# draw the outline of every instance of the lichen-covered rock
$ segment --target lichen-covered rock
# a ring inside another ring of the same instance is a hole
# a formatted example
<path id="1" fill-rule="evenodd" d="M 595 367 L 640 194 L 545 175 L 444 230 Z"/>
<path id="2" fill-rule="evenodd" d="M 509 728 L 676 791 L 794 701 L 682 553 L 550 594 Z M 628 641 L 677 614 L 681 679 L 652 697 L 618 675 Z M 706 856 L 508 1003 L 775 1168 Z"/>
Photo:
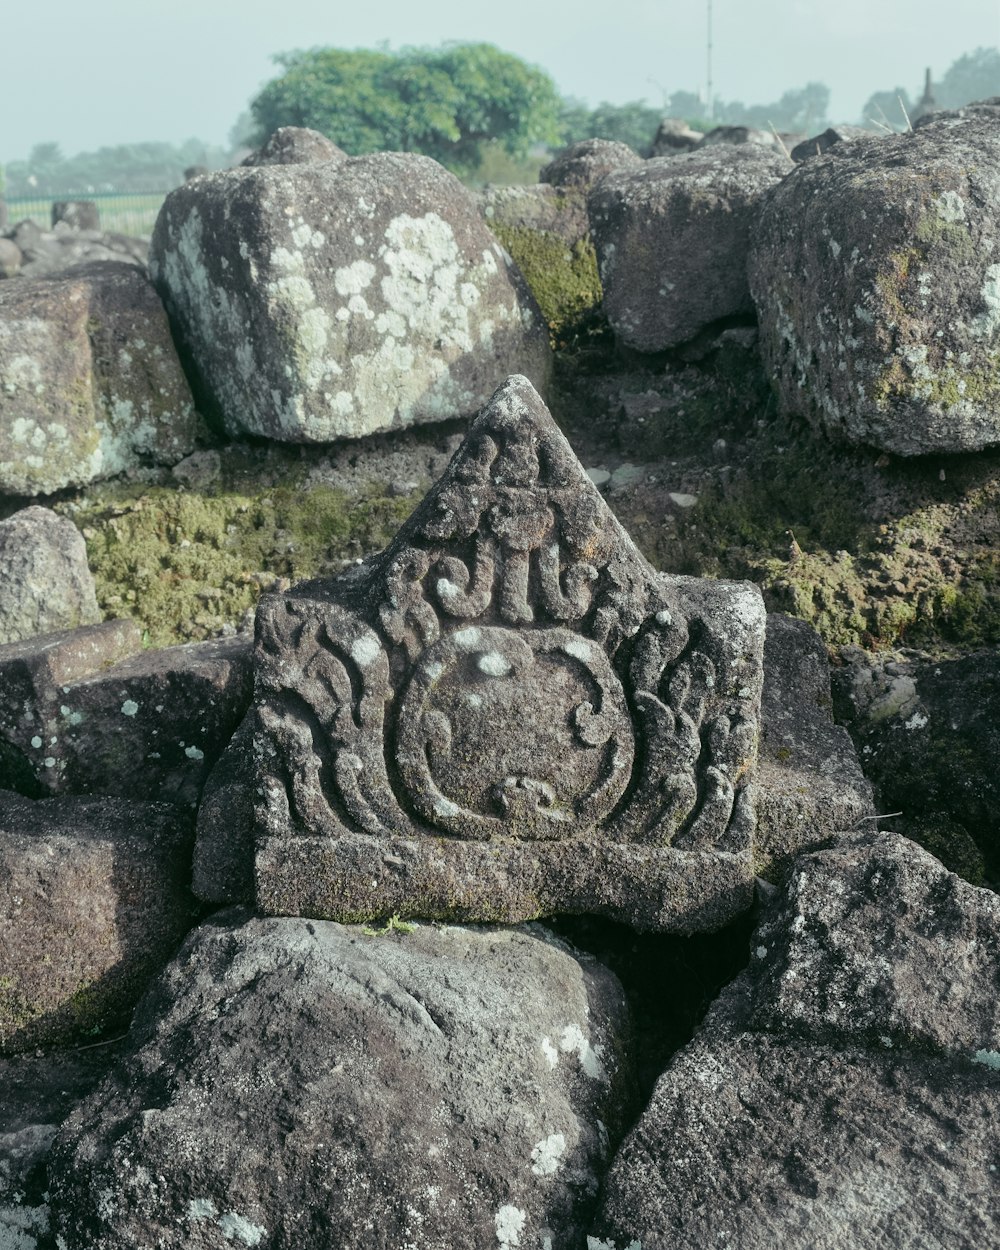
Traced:
<path id="1" fill-rule="evenodd" d="M 34 278 L 63 275 L 81 265 L 107 261 L 132 265 L 144 273 L 148 250 L 148 241 L 118 233 L 73 228 L 61 222 L 52 231 L 43 231 L 30 219 L 17 225 L 11 236 L 23 255 L 19 276 Z"/>
<path id="2" fill-rule="evenodd" d="M 290 442 L 321 442 L 474 412 L 510 368 L 522 368 L 544 385 L 550 354 L 543 320 L 522 279 L 485 226 L 471 196 L 456 179 L 428 157 L 385 153 L 343 161 L 231 170 L 174 190 L 165 202 L 154 233 L 150 265 L 205 396 L 230 431 L 245 431 Z"/>
<path id="3" fill-rule="evenodd" d="M 169 332 L 166 316 L 150 283 L 132 264 L 102 261 L 60 277 L 0 283 L 0 493 L 19 495 L 46 494 L 148 465 L 176 463 L 209 435 L 196 411 Z"/>
<path id="4" fill-rule="evenodd" d="M 1000 958 L 1000 908 L 994 893 L 965 886 L 904 838 L 882 835 L 800 859 L 786 897 L 777 899 L 752 940 L 752 966 L 717 1000 L 697 1037 L 671 1063 L 606 1178 L 596 1246 L 641 1244 L 644 1250 L 700 1250 L 707 1245 L 766 1250 L 853 1250 L 857 1247 L 985 1246 L 1000 1237 L 1000 1177 L 993 1163 L 1000 1148 L 1000 1053 L 997 1049 L 996 983 Z"/>
<path id="5" fill-rule="evenodd" d="M 643 164 L 643 158 L 625 143 L 596 138 L 577 142 L 561 152 L 539 172 L 539 183 L 564 188 L 574 188 L 585 191 L 607 173 L 621 168 L 634 168 Z"/>
<path id="6" fill-rule="evenodd" d="M 42 1044 L 62 1043 L 117 1021 L 143 993 L 150 977 L 165 963 L 195 916 L 195 903 L 189 891 L 191 824 L 171 805 L 75 797 L 35 801 L 0 790 L 0 1052 L 12 1053 Z"/>
<path id="7" fill-rule="evenodd" d="M 1000 265 L 993 255 L 1000 215 L 1000 129 L 989 115 L 973 114 L 959 120 L 928 125 L 909 133 L 837 144 L 822 157 L 809 160 L 767 198 L 750 254 L 750 280 L 760 319 L 761 347 L 784 410 L 802 415 L 829 435 L 902 455 L 977 450 L 1000 441 Z"/>
<path id="8" fill-rule="evenodd" d="M 240 164 L 244 167 L 255 167 L 273 165 L 302 164 L 323 161 L 345 161 L 349 158 L 345 152 L 320 132 L 309 128 L 288 126 L 277 129 L 260 148 L 249 155 Z"/>
<path id="9" fill-rule="evenodd" d="M 135 1015 L 133 1051 L 63 1125 L 48 1168 L 54 1227 L 77 1250 L 127 1250 L 154 1244 L 165 1250 L 229 1244 L 302 1250 L 383 1250 L 548 1246 L 555 1250 L 576 1250 L 583 1240 L 608 1148 L 621 1118 L 626 1014 L 622 989 L 612 974 L 535 929 L 387 928 L 383 933 L 295 919 L 250 919 L 233 913 L 194 932 Z"/>
<path id="10" fill-rule="evenodd" d="M 72 522 L 43 507 L 31 506 L 0 522 L 0 646 L 48 633 L 98 623 L 101 617 L 83 538 Z"/>
<path id="11" fill-rule="evenodd" d="M 792 166 L 781 154 L 750 143 L 738 147 L 720 146 L 645 162 L 640 169 L 609 173 L 588 196 L 588 208 L 604 292 L 604 309 L 617 337 L 627 346 L 645 352 L 661 351 L 689 340 L 710 323 L 728 316 L 751 313 L 753 308 L 745 271 L 750 227 L 758 212 L 760 199 Z"/>
<path id="12" fill-rule="evenodd" d="M 72 635 L 54 635 L 31 643 L 0 647 L 0 745 L 26 774 L 36 794 L 86 793 L 163 800 L 194 806 L 208 773 L 240 721 L 250 697 L 249 643 L 241 637 L 146 651 L 102 665 L 96 657 L 57 678 L 52 661 L 52 642 L 61 638 L 63 649 L 72 646 Z M 136 634 L 129 630 L 125 644 Z"/>

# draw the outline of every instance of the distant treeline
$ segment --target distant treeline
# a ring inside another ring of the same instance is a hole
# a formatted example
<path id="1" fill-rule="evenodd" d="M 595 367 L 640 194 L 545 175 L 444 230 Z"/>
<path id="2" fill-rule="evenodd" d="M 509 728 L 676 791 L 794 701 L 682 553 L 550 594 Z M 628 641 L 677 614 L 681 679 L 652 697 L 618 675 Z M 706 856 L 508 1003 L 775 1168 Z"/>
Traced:
<path id="1" fill-rule="evenodd" d="M 149 142 L 107 147 L 66 157 L 56 143 L 37 144 L 32 150 L 27 160 L 11 161 L 3 167 L 3 193 L 7 196 L 57 195 L 68 192 L 152 191 L 169 189 L 183 182 L 185 169 L 201 164 L 209 168 L 222 168 L 230 163 L 228 151 L 193 138 L 178 146 L 163 142 Z"/>
<path id="2" fill-rule="evenodd" d="M 7 196 L 56 195 L 64 192 L 164 190 L 179 184 L 188 167 L 223 168 L 233 163 L 240 151 L 261 142 L 280 125 L 307 126 L 326 134 L 352 156 L 379 150 L 412 151 L 430 155 L 461 175 L 473 178 L 501 153 L 515 161 L 592 137 L 624 141 L 645 156 L 663 116 L 677 117 L 702 130 L 718 124 L 738 124 L 799 134 L 817 133 L 829 124 L 829 88 L 818 81 L 785 92 L 772 103 L 752 104 L 715 98 L 710 109 L 696 92 L 674 90 L 658 108 L 644 99 L 622 104 L 603 103 L 592 109 L 579 100 L 561 97 L 547 72 L 488 44 L 451 44 L 436 48 L 357 50 L 321 48 L 275 56 L 281 72 L 264 86 L 232 128 L 227 149 L 191 139 L 178 146 L 154 142 L 108 147 L 66 158 L 55 143 L 38 144 L 26 160 L 10 162 L 4 170 Z M 932 85 L 933 107 L 954 108 L 970 101 L 1000 95 L 1000 49 L 979 48 L 960 57 Z M 922 84 L 913 90 L 898 86 L 873 92 L 857 121 L 871 128 L 903 129 L 925 101 Z"/>

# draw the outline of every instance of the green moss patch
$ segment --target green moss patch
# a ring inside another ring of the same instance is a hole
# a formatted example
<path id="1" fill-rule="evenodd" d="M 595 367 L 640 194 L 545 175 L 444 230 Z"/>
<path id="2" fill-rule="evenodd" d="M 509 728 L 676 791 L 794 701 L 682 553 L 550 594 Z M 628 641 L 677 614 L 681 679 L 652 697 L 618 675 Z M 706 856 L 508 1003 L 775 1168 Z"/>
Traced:
<path id="1" fill-rule="evenodd" d="M 280 583 L 341 570 L 349 562 L 384 546 L 415 505 L 415 498 L 388 498 L 373 486 L 371 494 L 357 496 L 323 486 L 305 490 L 294 483 L 204 494 L 161 487 L 109 486 L 96 498 L 60 506 L 83 531 L 101 608 L 107 616 L 130 616 L 142 626 L 147 643 L 155 647 L 208 638 L 239 622 L 254 605 L 261 591 Z"/>
<path id="2" fill-rule="evenodd" d="M 492 221 L 491 228 L 521 270 L 548 324 L 554 347 L 566 344 L 581 332 L 585 333 L 599 315 L 602 293 L 595 250 L 590 239 L 582 239 L 571 245 L 556 233 Z"/>

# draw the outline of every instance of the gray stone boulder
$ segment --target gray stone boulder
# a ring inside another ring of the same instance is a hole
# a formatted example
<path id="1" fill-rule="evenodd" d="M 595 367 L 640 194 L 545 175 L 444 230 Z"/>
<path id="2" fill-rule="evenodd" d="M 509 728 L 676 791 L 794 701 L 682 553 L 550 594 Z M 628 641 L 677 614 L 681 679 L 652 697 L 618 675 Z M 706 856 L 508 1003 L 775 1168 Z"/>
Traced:
<path id="1" fill-rule="evenodd" d="M 833 837 L 841 837 L 864 825 L 875 813 L 872 788 L 863 772 L 847 729 L 834 723 L 829 660 L 821 637 L 805 622 L 775 613 L 768 614 L 765 644 L 762 722 L 757 791 L 757 852 L 771 872 L 785 870 L 796 855 Z"/>
<path id="2" fill-rule="evenodd" d="M 926 848 L 950 869 L 975 884 L 1000 880 L 1000 778 L 995 762 L 1000 758 L 1000 659 L 993 648 L 955 657 L 880 656 L 847 647 L 833 673 L 838 717 L 849 726 L 878 796 L 878 811 L 895 813 L 892 826 Z"/>
<path id="3" fill-rule="evenodd" d="M 251 695 L 249 640 L 241 637 L 148 650 L 122 655 L 137 640 L 138 632 L 130 623 L 115 623 L 0 648 L 0 756 L 5 749 L 30 781 L 17 787 L 44 794 L 90 793 L 144 799 L 162 799 L 193 808 L 211 768 L 243 716 Z M 60 651 L 83 656 L 77 665 L 59 664 Z"/>
<path id="4" fill-rule="evenodd" d="M 0 493 L 29 496 L 48 493 L 151 465 L 177 463 L 209 434 L 197 413 L 173 344 L 164 311 L 149 281 L 131 264 L 104 261 L 60 277 L 0 283 Z"/>
<path id="5" fill-rule="evenodd" d="M 588 208 L 604 292 L 604 309 L 616 335 L 627 347 L 648 353 L 678 346 L 718 319 L 754 311 L 745 270 L 750 228 L 758 213 L 762 194 L 775 186 L 792 166 L 785 156 L 749 142 L 739 147 L 717 146 L 677 156 L 651 159 L 639 169 L 611 173 L 589 194 Z"/>
<path id="6" fill-rule="evenodd" d="M 91 230 L 98 231 L 100 227 L 100 214 L 96 202 L 91 200 L 70 200 L 68 201 L 54 201 L 51 207 L 51 225 L 54 227 L 61 223 L 74 230 Z"/>
<path id="7" fill-rule="evenodd" d="M 0 278 L 9 278 L 15 276 L 19 271 L 23 262 L 23 255 L 20 249 L 11 239 L 0 237 Z"/>
<path id="8" fill-rule="evenodd" d="M 348 154 L 321 133 L 312 129 L 288 126 L 277 129 L 260 148 L 253 152 L 240 163 L 242 167 L 255 167 L 273 165 L 301 164 L 326 161 L 344 162 L 348 159 Z"/>
<path id="9" fill-rule="evenodd" d="M 36 278 L 63 274 L 81 265 L 104 261 L 130 264 L 144 273 L 148 251 L 147 241 L 118 233 L 72 227 L 61 221 L 51 231 L 42 231 L 32 220 L 19 223 L 10 236 L 22 253 L 22 263 L 18 276 Z"/>
<path id="10" fill-rule="evenodd" d="M 85 542 L 72 522 L 43 507 L 31 506 L 0 522 L 0 646 L 38 635 L 98 623 L 102 618 L 97 602 L 94 581 L 88 566 Z"/>
<path id="11" fill-rule="evenodd" d="M 675 1057 L 609 1171 L 592 1247 L 641 1245 L 644 1250 L 700 1250 L 708 1244 L 766 1250 L 893 1248 L 990 1245 L 1000 1237 L 1000 1180 L 992 1162 L 1000 1148 L 1000 1059 L 995 988 L 1000 967 L 1000 909 L 995 895 L 960 882 L 913 844 L 893 835 L 882 835 L 801 859 L 786 896 L 778 899 L 753 938 L 751 967 L 716 1002 L 695 1039 Z"/>
<path id="12" fill-rule="evenodd" d="M 702 142 L 703 146 L 727 145 L 732 146 L 752 145 L 767 148 L 780 149 L 779 137 L 771 131 L 740 125 L 723 125 L 714 128 L 703 135 Z"/>
<path id="13" fill-rule="evenodd" d="M 162 208 L 153 237 L 150 268 L 199 383 L 200 393 L 232 433 L 242 431 L 290 442 L 322 442 L 475 412 L 506 373 L 516 366 L 544 384 L 550 366 L 546 326 L 519 274 L 485 226 L 473 198 L 454 177 L 428 157 L 385 153 L 344 161 L 238 169 L 206 177 L 172 192 Z"/>
<path id="14" fill-rule="evenodd" d="M 64 1124 L 50 1158 L 49 1177 L 54 1230 L 77 1250 L 236 1244 L 316 1250 L 388 1250 L 407 1245 L 436 1250 L 461 1246 L 573 1250 L 581 1244 L 623 1108 L 626 1008 L 614 975 L 536 929 L 392 928 L 373 931 L 294 919 L 249 919 L 230 913 L 195 931 L 135 1015 L 132 1051 Z"/>
<path id="15" fill-rule="evenodd" d="M 704 135 L 690 127 L 685 120 L 674 118 L 663 118 L 654 137 L 650 153 L 651 157 L 669 156 L 692 150 L 702 144 Z"/>
<path id="16" fill-rule="evenodd" d="M 846 125 L 836 125 L 828 128 L 823 132 L 802 141 L 791 149 L 790 154 L 793 161 L 800 162 L 822 154 L 837 143 L 847 143 L 860 138 L 872 138 L 872 132 L 862 127 Z"/>
<path id="17" fill-rule="evenodd" d="M 988 115 L 976 114 L 952 123 L 930 124 L 912 132 L 837 144 L 822 157 L 808 160 L 768 196 L 756 230 L 749 263 L 750 281 L 760 320 L 762 352 L 784 411 L 800 414 L 833 437 L 903 455 L 972 451 L 1000 442 L 1000 265 L 991 257 L 1000 217 L 1000 128 Z"/>
<path id="18" fill-rule="evenodd" d="M 933 109 L 913 121 L 914 130 L 930 125 L 950 125 L 959 123 L 973 116 L 984 116 L 995 121 L 1000 120 L 1000 96 L 993 96 L 980 101 L 972 102 L 956 109 L 937 110 Z"/>
<path id="19" fill-rule="evenodd" d="M 194 918 L 196 906 L 189 890 L 192 822 L 170 805 L 78 797 L 35 801 L 0 790 L 0 1053 L 12 1053 L 100 1034 L 107 1026 L 119 1024 L 175 949 Z"/>
<path id="20" fill-rule="evenodd" d="M 639 167 L 643 162 L 643 158 L 625 143 L 595 138 L 575 143 L 561 152 L 539 172 L 539 182 L 557 187 L 587 190 L 602 177 L 613 170 Z"/>

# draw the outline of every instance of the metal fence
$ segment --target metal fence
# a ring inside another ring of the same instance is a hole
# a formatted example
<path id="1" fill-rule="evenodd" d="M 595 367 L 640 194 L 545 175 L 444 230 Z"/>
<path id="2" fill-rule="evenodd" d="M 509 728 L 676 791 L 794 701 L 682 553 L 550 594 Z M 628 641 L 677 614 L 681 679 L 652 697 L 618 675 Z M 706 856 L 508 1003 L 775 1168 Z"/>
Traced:
<path id="1" fill-rule="evenodd" d="M 163 190 L 152 191 L 108 192 L 76 191 L 29 197 L 6 197 L 10 226 L 29 218 L 47 231 L 51 226 L 52 203 L 69 200 L 85 200 L 94 202 L 98 207 L 101 230 L 145 238 L 151 234 L 160 208 L 169 191 Z"/>

